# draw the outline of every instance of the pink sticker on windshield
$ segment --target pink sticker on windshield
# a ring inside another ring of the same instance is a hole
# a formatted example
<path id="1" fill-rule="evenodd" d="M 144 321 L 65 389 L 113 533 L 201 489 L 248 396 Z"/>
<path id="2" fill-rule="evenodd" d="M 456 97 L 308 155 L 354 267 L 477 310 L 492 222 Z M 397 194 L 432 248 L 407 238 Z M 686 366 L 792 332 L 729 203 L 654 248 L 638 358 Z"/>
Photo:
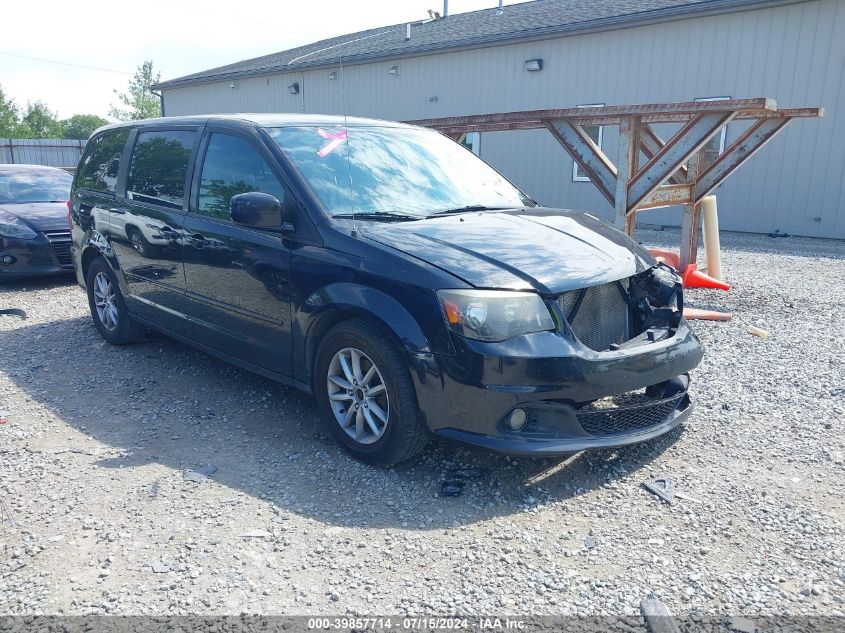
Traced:
<path id="1" fill-rule="evenodd" d="M 332 152 L 347 139 L 347 134 L 346 130 L 337 132 L 331 133 L 319 127 L 318 132 L 321 137 L 329 141 L 325 146 L 320 149 L 316 154 L 322 158 L 326 156 Z"/>

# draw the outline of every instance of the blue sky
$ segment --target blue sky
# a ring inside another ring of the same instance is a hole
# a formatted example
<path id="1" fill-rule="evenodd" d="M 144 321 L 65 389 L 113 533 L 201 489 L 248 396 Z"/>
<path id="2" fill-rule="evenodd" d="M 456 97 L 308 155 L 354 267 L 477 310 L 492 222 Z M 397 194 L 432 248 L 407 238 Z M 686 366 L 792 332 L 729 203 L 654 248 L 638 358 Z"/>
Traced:
<path id="1" fill-rule="evenodd" d="M 364 29 L 427 18 L 427 9 L 442 11 L 444 0 L 362 0 L 355 2 L 332 0 L 239 0 L 235 3 L 216 0 L 146 0 L 136 5 L 113 0 L 87 0 L 82 3 L 54 0 L 35 2 L 27 0 L 3 3 L 4 31 L 0 44 L 0 85 L 22 108 L 29 101 L 42 100 L 63 118 L 76 113 L 107 114 L 110 105 L 116 101 L 113 89 L 124 90 L 133 70 L 145 60 L 150 58 L 166 79 Z M 449 12 L 453 14 L 497 6 L 497 0 L 449 0 Z"/>

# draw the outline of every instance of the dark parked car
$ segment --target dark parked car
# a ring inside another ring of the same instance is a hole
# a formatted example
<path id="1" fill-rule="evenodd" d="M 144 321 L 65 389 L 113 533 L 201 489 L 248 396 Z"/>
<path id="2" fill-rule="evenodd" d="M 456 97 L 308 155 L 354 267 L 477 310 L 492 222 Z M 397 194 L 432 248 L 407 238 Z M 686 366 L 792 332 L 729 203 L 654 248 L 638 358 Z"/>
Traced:
<path id="1" fill-rule="evenodd" d="M 688 374 L 701 361 L 703 350 L 681 315 L 682 295 L 679 277 L 621 232 L 589 214 L 540 207 L 472 153 L 437 132 L 389 122 L 310 115 L 233 115 L 158 119 L 103 128 L 93 135 L 80 162 L 72 193 L 72 252 L 79 282 L 86 287 L 94 323 L 105 340 L 118 345 L 136 340 L 151 327 L 248 369 L 315 394 L 332 434 L 357 457 L 389 465 L 416 454 L 431 434 L 509 453 L 547 455 L 640 442 L 667 432 L 689 415 Z M 168 248 L 140 248 L 125 237 L 132 229 L 173 237 Z M 114 218 L 105 224 L 131 228 L 113 238 L 102 230 L 103 218 Z"/>
<path id="2" fill-rule="evenodd" d="M 70 232 L 68 224 L 68 205 L 72 176 L 57 168 L 35 165 L 0 165 L 0 279 L 5 278 L 46 275 L 73 272 L 73 266 L 70 255 Z"/>

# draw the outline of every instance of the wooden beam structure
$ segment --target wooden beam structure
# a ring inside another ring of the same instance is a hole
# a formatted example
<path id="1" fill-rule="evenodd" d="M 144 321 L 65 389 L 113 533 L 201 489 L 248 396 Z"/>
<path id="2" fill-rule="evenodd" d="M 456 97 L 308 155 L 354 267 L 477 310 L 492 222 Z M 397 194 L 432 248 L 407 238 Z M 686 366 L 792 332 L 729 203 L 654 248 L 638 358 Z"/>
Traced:
<path id="1" fill-rule="evenodd" d="M 823 116 L 822 108 L 778 109 L 776 102 L 768 97 L 709 101 L 587 107 L 496 113 L 407 121 L 412 124 L 432 128 L 454 138 L 468 132 L 479 132 L 547 129 L 573 159 L 615 209 L 614 223 L 632 235 L 638 211 L 676 205 L 685 206 L 682 225 L 681 268 L 696 261 L 698 232 L 701 199 L 713 190 L 795 118 L 815 118 Z M 585 131 L 584 126 L 615 125 L 619 127 L 619 143 L 616 165 L 606 156 Z M 748 128 L 715 159 L 702 150 L 711 139 L 717 137 L 730 121 L 750 121 Z M 651 127 L 658 123 L 677 123 L 681 128 L 665 142 Z"/>

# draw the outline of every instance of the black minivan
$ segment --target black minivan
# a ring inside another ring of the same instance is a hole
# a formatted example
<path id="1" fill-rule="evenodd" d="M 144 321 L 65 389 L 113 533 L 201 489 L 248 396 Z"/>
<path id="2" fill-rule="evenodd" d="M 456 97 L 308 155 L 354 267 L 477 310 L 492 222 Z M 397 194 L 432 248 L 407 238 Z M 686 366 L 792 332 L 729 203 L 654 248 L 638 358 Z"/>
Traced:
<path id="1" fill-rule="evenodd" d="M 689 416 L 688 372 L 700 362 L 704 351 L 683 318 L 680 277 L 620 231 L 590 214 L 541 207 L 465 147 L 434 131 L 391 122 L 316 115 L 263 114 L 165 118 L 107 126 L 90 138 L 75 176 L 69 208 L 76 276 L 86 289 L 94 324 L 106 341 L 119 345 L 135 341 L 150 327 L 255 372 L 315 394 L 330 432 L 358 458 L 389 465 L 415 455 L 432 435 L 513 454 L 548 455 L 640 442 L 668 432 Z"/>

